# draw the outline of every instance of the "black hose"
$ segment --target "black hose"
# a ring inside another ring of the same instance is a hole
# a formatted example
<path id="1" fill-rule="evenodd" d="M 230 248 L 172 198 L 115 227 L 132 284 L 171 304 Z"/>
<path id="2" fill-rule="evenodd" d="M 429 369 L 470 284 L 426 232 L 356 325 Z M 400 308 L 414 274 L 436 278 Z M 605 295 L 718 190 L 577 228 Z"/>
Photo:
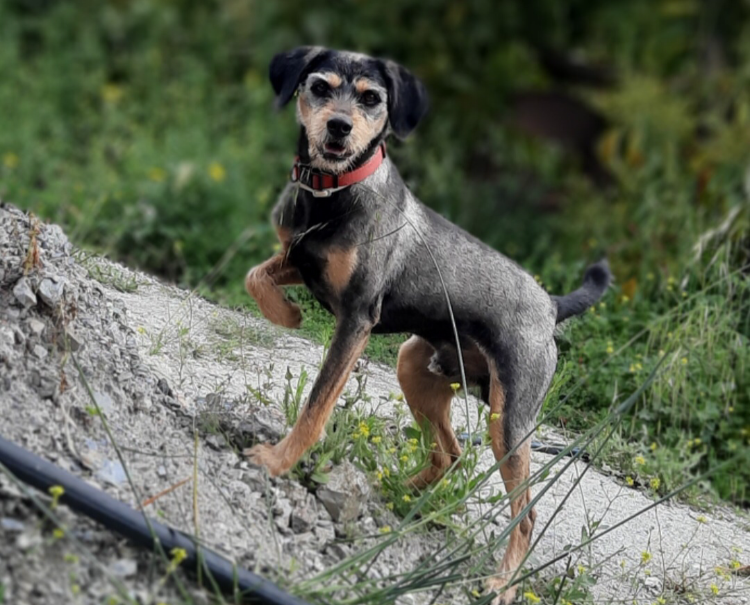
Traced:
<path id="1" fill-rule="evenodd" d="M 162 548 L 167 552 L 174 548 L 184 549 L 187 554 L 185 561 L 186 569 L 197 569 L 200 564 L 212 576 L 219 587 L 230 594 L 241 593 L 244 602 L 266 605 L 309 605 L 304 601 L 286 593 L 269 581 L 245 569 L 239 568 L 222 556 L 201 546 L 197 546 L 191 537 L 154 520 L 150 520 L 150 530 L 143 514 L 88 484 L 79 478 L 0 436 L 0 461 L 20 480 L 44 492 L 56 485 L 63 487 L 64 492 L 59 501 L 74 510 L 87 516 L 145 549 L 154 549 L 154 534 L 158 539 Z"/>

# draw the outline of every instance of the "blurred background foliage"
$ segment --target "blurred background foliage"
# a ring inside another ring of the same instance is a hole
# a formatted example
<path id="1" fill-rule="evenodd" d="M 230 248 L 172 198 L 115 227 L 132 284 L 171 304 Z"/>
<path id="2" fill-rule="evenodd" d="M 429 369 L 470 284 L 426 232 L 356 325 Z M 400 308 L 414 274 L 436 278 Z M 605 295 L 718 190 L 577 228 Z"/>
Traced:
<path id="1" fill-rule="evenodd" d="M 659 358 L 667 357 L 661 377 L 644 397 L 611 458 L 634 477 L 660 476 L 662 490 L 674 487 L 686 474 L 748 450 L 750 419 L 748 264 L 748 200 L 750 183 L 750 4 L 747 0 L 533 0 L 501 2 L 486 0 L 343 0 L 335 2 L 236 0 L 3 0 L 0 9 L 0 197 L 65 226 L 75 242 L 230 303 L 251 306 L 241 287 L 247 268 L 270 255 L 275 241 L 269 212 L 287 176 L 297 138 L 292 109 L 276 114 L 265 72 L 273 54 L 300 44 L 319 44 L 387 56 L 402 62 L 426 82 L 432 101 L 430 115 L 407 142 L 391 144 L 390 153 L 415 192 L 426 203 L 527 267 L 553 293 L 576 288 L 586 263 L 606 253 L 618 278 L 613 294 L 561 334 L 561 368 L 547 405 L 566 400 L 553 414 L 555 421 L 571 429 L 587 426 L 635 388 Z M 747 505 L 750 463 L 717 474 L 712 485 L 722 497 Z M 300 290 L 294 294 L 307 308 L 307 332 L 324 338 L 331 324 Z M 372 343 L 369 354 L 389 361 L 398 340 L 384 339 Z M 585 377 L 585 388 L 571 387 Z"/>

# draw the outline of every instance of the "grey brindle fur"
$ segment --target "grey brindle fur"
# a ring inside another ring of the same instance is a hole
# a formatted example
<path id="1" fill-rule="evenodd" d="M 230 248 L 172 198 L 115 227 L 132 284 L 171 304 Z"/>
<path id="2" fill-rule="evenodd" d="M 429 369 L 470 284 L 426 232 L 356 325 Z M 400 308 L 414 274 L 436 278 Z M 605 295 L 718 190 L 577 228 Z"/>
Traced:
<path id="1" fill-rule="evenodd" d="M 281 295 L 280 286 L 303 282 L 322 305 L 337 317 L 337 326 L 328 354 L 301 416 L 291 433 L 276 446 L 258 445 L 246 454 L 275 475 L 285 473 L 319 437 L 352 368 L 371 333 L 412 333 L 399 353 L 398 377 L 415 418 L 437 435 L 431 466 L 411 480 L 417 489 L 437 480 L 460 452 L 449 422 L 450 383 L 459 381 L 457 347 L 445 293 L 450 299 L 466 365 L 466 381 L 479 387 L 498 424 L 490 429 L 495 457 L 506 460 L 500 467 L 509 492 L 522 484 L 529 474 L 529 436 L 557 365 L 557 351 L 554 336 L 556 323 L 585 310 L 603 294 L 612 278 L 605 260 L 588 268 L 581 288 L 564 297 L 552 297 L 521 267 L 419 202 L 406 186 L 388 157 L 371 176 L 326 198 L 319 198 L 293 184 L 288 184 L 272 214 L 284 251 L 249 272 L 246 285 L 267 318 L 289 327 L 299 326 L 299 309 Z M 314 47 L 305 47 L 275 56 L 269 73 L 281 108 L 298 92 L 297 115 L 301 126 L 298 153 L 305 165 L 339 174 L 366 163 L 390 132 L 405 138 L 427 111 L 427 97 L 423 85 L 406 69 L 390 61 Z M 499 573 L 487 586 L 501 592 L 494 603 L 511 603 L 516 587 L 504 587 L 528 549 L 535 514 L 533 510 L 514 530 Z M 513 516 L 530 501 L 530 491 L 521 487 L 514 493 Z"/>

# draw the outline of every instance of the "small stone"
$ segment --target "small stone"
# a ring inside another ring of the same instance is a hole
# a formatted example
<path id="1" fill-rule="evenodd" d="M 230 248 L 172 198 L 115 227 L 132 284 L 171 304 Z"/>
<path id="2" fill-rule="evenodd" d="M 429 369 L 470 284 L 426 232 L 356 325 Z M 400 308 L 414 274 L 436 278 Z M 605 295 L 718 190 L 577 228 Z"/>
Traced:
<path id="1" fill-rule="evenodd" d="M 370 492 L 369 484 L 365 475 L 361 472 L 349 461 L 344 461 L 341 465 L 334 467 L 329 476 L 329 482 L 317 490 L 317 496 L 335 522 L 344 523 L 357 519 L 360 515 Z"/>
<path id="2" fill-rule="evenodd" d="M 137 572 L 137 562 L 132 559 L 119 559 L 111 564 L 109 567 L 111 574 L 119 578 L 126 578 L 134 576 Z"/>
<path id="3" fill-rule="evenodd" d="M 227 447 L 228 445 L 226 438 L 221 434 L 211 434 L 205 438 L 206 444 L 214 450 L 219 451 Z"/>
<path id="4" fill-rule="evenodd" d="M 107 394 L 96 390 L 93 394 L 97 405 L 103 413 L 107 416 L 112 416 L 114 409 L 114 404 L 112 398 Z"/>
<path id="5" fill-rule="evenodd" d="M 156 387 L 163 394 L 173 398 L 174 396 L 173 392 L 166 379 L 160 378 L 157 383 Z"/>
<path id="6" fill-rule="evenodd" d="M 25 308 L 31 307 L 37 304 L 37 299 L 26 277 L 22 277 L 13 289 L 13 293 L 17 301 Z"/>
<path id="7" fill-rule="evenodd" d="M 164 478 L 167 476 L 167 472 L 165 467 L 163 465 L 159 465 L 157 468 L 157 474 L 160 478 Z"/>
<path id="8" fill-rule="evenodd" d="M 293 532 L 297 534 L 305 533 L 311 531 L 317 522 L 317 508 L 314 498 L 309 494 L 304 502 L 296 506 L 291 513 L 290 523 Z"/>
<path id="9" fill-rule="evenodd" d="M 38 292 L 40 298 L 50 307 L 56 307 L 62 299 L 64 288 L 64 282 L 61 280 L 57 280 L 50 278 L 44 278 L 39 285 Z"/>
<path id="10" fill-rule="evenodd" d="M 65 336 L 64 343 L 69 346 L 70 350 L 74 352 L 80 350 L 83 346 L 84 342 L 76 330 L 71 325 L 65 326 Z"/>
<path id="11" fill-rule="evenodd" d="M 48 354 L 47 349 L 41 345 L 38 344 L 33 346 L 32 352 L 38 359 L 42 360 L 46 358 Z"/>
<path id="12" fill-rule="evenodd" d="M 251 467 L 244 471 L 241 480 L 243 481 L 255 491 L 261 492 L 265 491 L 267 481 L 265 475 L 264 471 L 258 468 L 253 468 Z"/>
<path id="13" fill-rule="evenodd" d="M 20 521 L 16 519 L 6 517 L 0 518 L 0 528 L 10 533 L 16 533 L 21 532 L 25 529 L 25 525 Z"/>
<path id="14" fill-rule="evenodd" d="M 99 480 L 109 484 L 113 486 L 117 486 L 125 481 L 127 477 L 121 463 L 116 461 L 106 459 L 102 464 L 101 468 L 95 473 L 95 477 Z"/>
<path id="15" fill-rule="evenodd" d="M 29 318 L 27 324 L 29 329 L 34 335 L 39 336 L 41 335 L 45 328 L 44 322 L 35 318 Z"/>

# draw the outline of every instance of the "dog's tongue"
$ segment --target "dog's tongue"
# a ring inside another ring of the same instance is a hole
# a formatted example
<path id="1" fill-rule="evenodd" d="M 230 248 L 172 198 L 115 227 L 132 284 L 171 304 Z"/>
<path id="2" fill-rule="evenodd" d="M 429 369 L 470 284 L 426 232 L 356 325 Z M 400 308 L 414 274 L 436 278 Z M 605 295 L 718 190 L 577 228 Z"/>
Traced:
<path id="1" fill-rule="evenodd" d="M 332 153 L 339 154 L 343 152 L 345 148 L 341 145 L 336 143 L 327 143 L 325 146 L 326 151 Z"/>

